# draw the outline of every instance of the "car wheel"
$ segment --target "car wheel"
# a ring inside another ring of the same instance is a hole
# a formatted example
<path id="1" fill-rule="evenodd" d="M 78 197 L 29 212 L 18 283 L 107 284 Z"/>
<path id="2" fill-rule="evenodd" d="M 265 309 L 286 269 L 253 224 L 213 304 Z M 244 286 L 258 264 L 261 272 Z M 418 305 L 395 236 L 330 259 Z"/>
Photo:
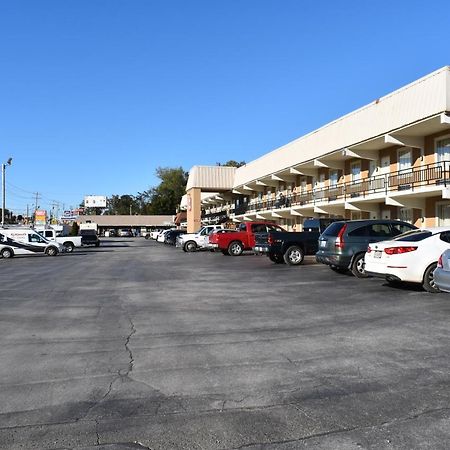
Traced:
<path id="1" fill-rule="evenodd" d="M 368 276 L 366 272 L 365 271 L 365 265 L 364 258 L 365 254 L 361 252 L 361 254 L 356 255 L 354 259 L 352 264 L 351 271 L 354 276 L 358 278 L 367 278 Z"/>
<path id="2" fill-rule="evenodd" d="M 15 255 L 14 254 L 12 250 L 8 248 L 4 248 L 0 253 L 1 257 L 6 259 L 11 258 Z"/>
<path id="3" fill-rule="evenodd" d="M 196 243 L 193 241 L 188 241 L 184 246 L 184 250 L 187 252 L 192 252 L 196 251 L 197 247 Z"/>
<path id="4" fill-rule="evenodd" d="M 58 249 L 55 247 L 52 246 L 48 248 L 46 253 L 47 253 L 48 256 L 56 256 L 58 253 Z"/>
<path id="5" fill-rule="evenodd" d="M 231 256 L 240 256 L 242 253 L 244 248 L 243 247 L 242 243 L 238 241 L 234 241 L 230 243 L 228 247 L 228 254 Z"/>
<path id="6" fill-rule="evenodd" d="M 277 264 L 283 264 L 284 262 L 283 256 L 277 253 L 273 254 L 269 254 L 269 259 L 273 262 Z"/>
<path id="7" fill-rule="evenodd" d="M 65 251 L 68 253 L 72 253 L 74 250 L 74 244 L 71 242 L 67 242 L 63 244 L 65 248 Z"/>
<path id="8" fill-rule="evenodd" d="M 294 245 L 295 246 L 290 246 L 286 251 L 283 256 L 283 258 L 286 264 L 291 265 L 299 265 L 303 262 L 304 258 L 304 252 L 302 248 Z"/>
<path id="9" fill-rule="evenodd" d="M 432 293 L 436 293 L 441 292 L 436 285 L 435 281 L 434 280 L 434 271 L 437 267 L 437 263 L 436 262 L 432 264 L 426 269 L 426 270 L 424 274 L 423 281 L 423 288 L 428 292 Z"/>
<path id="10" fill-rule="evenodd" d="M 148 234 L 147 235 L 146 233 L 145 238 L 147 241 L 150 237 L 150 235 Z"/>

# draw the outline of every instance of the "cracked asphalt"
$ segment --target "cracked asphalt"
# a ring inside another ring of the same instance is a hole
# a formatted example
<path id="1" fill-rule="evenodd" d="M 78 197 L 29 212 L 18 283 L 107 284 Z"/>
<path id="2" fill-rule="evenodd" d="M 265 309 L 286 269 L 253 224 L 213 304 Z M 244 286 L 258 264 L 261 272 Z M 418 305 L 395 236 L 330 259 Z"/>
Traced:
<path id="1" fill-rule="evenodd" d="M 413 286 L 395 289 L 376 279 L 361 280 L 332 272 L 327 267 L 314 264 L 311 258 L 301 268 L 272 264 L 267 258 L 254 256 L 231 257 L 209 253 L 188 253 L 140 238 L 107 240 L 100 249 L 88 249 L 56 257 L 21 257 L 0 261 L 0 449 L 254 449 L 450 449 L 450 294 L 428 294 Z"/>

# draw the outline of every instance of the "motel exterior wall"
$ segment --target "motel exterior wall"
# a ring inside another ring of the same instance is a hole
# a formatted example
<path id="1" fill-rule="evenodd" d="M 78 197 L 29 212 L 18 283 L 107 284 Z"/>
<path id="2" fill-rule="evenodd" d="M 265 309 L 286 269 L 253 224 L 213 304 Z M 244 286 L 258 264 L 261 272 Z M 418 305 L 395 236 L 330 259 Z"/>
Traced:
<path id="1" fill-rule="evenodd" d="M 203 201 L 201 220 L 207 220 L 209 215 L 225 211 L 234 221 L 270 219 L 293 230 L 299 230 L 306 217 L 379 218 L 396 218 L 406 220 L 420 226 L 450 225 L 450 67 L 445 67 L 326 125 L 237 169 L 227 198 L 214 196 Z M 195 182 L 187 185 L 193 190 Z M 280 200 L 280 191 L 284 197 Z"/>

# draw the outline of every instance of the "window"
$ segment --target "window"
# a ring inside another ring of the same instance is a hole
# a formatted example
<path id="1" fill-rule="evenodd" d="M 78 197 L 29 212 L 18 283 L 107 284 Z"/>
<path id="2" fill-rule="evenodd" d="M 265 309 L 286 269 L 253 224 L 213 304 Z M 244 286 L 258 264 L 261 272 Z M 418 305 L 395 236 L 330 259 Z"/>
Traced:
<path id="1" fill-rule="evenodd" d="M 438 226 L 450 226 L 450 204 L 447 202 L 438 202 L 436 206 L 437 212 L 437 218 Z"/>
<path id="2" fill-rule="evenodd" d="M 440 239 L 445 242 L 448 243 L 450 243 L 450 232 L 446 231 L 448 232 L 442 232 L 440 236 Z"/>
<path id="3" fill-rule="evenodd" d="M 400 208 L 400 212 L 399 216 L 400 220 L 404 221 L 405 222 L 412 223 L 413 219 L 413 209 L 411 208 Z"/>
<path id="4" fill-rule="evenodd" d="M 354 162 L 352 163 L 351 164 L 351 175 L 352 181 L 356 181 L 360 180 L 361 176 L 361 163 L 359 162 Z"/>
<path id="5" fill-rule="evenodd" d="M 398 154 L 398 167 L 399 171 L 404 170 L 410 169 L 412 164 L 411 150 L 409 149 L 407 150 L 400 150 Z"/>
<path id="6" fill-rule="evenodd" d="M 334 187 L 335 186 L 338 184 L 338 171 L 336 170 L 332 170 L 331 172 L 330 170 L 329 178 L 330 182 L 330 186 Z"/>
<path id="7" fill-rule="evenodd" d="M 369 236 L 380 237 L 391 237 L 392 235 L 391 228 L 390 230 L 389 224 L 374 224 L 369 227 Z"/>
<path id="8" fill-rule="evenodd" d="M 400 224 L 391 224 L 392 232 L 390 233 L 394 236 L 395 236 L 411 231 L 412 227 L 404 224 L 398 223 Z"/>
<path id="9" fill-rule="evenodd" d="M 45 243 L 45 241 L 42 237 L 37 234 L 29 234 L 28 237 L 28 241 L 32 243 Z"/>
<path id="10" fill-rule="evenodd" d="M 432 234 L 431 232 L 427 230 L 414 230 L 405 233 L 395 238 L 396 241 L 415 242 L 421 241 L 433 235 Z"/>
<path id="11" fill-rule="evenodd" d="M 448 138 L 436 142 L 436 146 L 437 160 L 438 162 L 445 161 L 450 161 L 450 138 Z"/>
<path id="12" fill-rule="evenodd" d="M 258 233 L 265 232 L 267 231 L 266 225 L 262 224 L 254 224 L 251 226 L 253 234 L 254 233 Z"/>
<path id="13" fill-rule="evenodd" d="M 276 225 L 267 225 L 267 231 L 285 231 L 282 228 Z"/>
<path id="14" fill-rule="evenodd" d="M 334 236 L 334 237 L 338 236 L 338 235 L 342 228 L 345 224 L 342 222 L 334 222 L 327 227 L 323 233 L 324 236 Z"/>
<path id="15" fill-rule="evenodd" d="M 359 227 L 352 231 L 348 233 L 348 236 L 352 237 L 356 237 L 367 236 L 369 232 L 369 227 L 367 226 L 361 226 L 363 227 Z"/>
<path id="16" fill-rule="evenodd" d="M 52 238 L 53 234 L 52 231 L 45 231 L 44 236 L 44 237 L 48 238 Z"/>

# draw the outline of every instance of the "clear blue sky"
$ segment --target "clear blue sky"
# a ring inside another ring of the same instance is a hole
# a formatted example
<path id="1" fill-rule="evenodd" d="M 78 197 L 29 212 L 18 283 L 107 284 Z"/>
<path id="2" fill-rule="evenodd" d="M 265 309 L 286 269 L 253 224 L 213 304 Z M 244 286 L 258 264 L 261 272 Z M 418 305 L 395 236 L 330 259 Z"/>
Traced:
<path id="1" fill-rule="evenodd" d="M 135 194 L 158 184 L 155 167 L 182 167 L 188 170 L 195 164 L 213 164 L 231 159 L 250 161 L 326 123 L 445 65 L 450 64 L 449 1 L 392 1 L 210 0 L 4 0 L 0 4 L 0 158 L 4 161 L 12 155 L 14 164 L 7 169 L 7 206 L 17 213 L 34 204 L 33 191 L 43 194 L 40 206 L 48 209 L 53 199 L 68 207 L 77 205 L 85 195 Z"/>

